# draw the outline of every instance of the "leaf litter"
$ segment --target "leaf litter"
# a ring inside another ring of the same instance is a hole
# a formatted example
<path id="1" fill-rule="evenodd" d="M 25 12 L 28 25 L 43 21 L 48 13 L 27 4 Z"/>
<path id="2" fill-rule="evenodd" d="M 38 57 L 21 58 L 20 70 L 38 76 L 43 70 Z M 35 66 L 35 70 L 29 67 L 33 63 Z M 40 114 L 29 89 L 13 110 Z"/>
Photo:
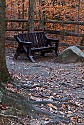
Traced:
<path id="1" fill-rule="evenodd" d="M 52 117 L 40 116 L 39 114 L 39 119 L 37 119 L 31 118 L 30 123 L 28 124 L 32 125 L 36 124 L 37 125 L 67 125 L 65 124 L 72 125 L 83 125 L 84 123 L 84 64 L 82 63 L 78 63 L 72 64 L 74 63 L 68 64 L 63 64 L 55 63 L 53 62 L 53 58 L 47 57 L 43 59 L 44 58 L 38 57 L 41 59 L 36 59 L 36 63 L 32 63 L 30 62 L 26 59 L 18 59 L 17 61 L 13 61 L 12 56 L 7 55 L 6 58 L 7 62 L 7 66 L 9 70 L 10 73 L 15 80 L 18 81 L 17 86 L 16 86 L 18 91 L 20 90 L 25 92 L 27 97 L 28 95 L 30 99 L 36 107 L 40 109 L 46 111 L 44 112 L 51 113 L 52 115 Z M 27 125 L 27 119 L 24 121 L 25 125 Z M 14 87 L 13 89 L 12 87 L 13 91 L 15 91 Z M 9 89 L 10 85 L 8 88 Z M 53 120 L 52 118 L 53 116 Z"/>

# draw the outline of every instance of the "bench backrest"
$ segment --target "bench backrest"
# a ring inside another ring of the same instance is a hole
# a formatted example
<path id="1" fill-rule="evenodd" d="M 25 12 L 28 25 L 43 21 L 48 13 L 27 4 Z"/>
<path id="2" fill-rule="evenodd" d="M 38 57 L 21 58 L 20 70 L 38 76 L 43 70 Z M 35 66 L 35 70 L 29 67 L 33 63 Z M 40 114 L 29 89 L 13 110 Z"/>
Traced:
<path id="1" fill-rule="evenodd" d="M 38 48 L 39 47 L 46 46 L 46 40 L 45 33 L 43 32 L 34 32 L 30 33 L 24 33 L 16 35 L 15 36 L 16 40 L 19 42 L 23 42 L 24 41 L 28 42 L 32 42 L 32 47 L 37 47 Z"/>

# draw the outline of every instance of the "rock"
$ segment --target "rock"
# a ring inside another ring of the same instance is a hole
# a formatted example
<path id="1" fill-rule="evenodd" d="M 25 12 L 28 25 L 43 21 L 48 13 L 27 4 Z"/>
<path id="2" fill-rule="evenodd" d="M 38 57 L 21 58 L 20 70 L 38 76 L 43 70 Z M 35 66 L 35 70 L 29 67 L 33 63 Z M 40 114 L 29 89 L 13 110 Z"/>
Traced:
<path id="1" fill-rule="evenodd" d="M 84 54 L 78 47 L 74 46 L 71 46 L 69 47 L 62 51 L 63 52 L 59 54 L 55 61 L 55 62 L 62 63 L 71 63 L 80 62 L 84 62 Z"/>

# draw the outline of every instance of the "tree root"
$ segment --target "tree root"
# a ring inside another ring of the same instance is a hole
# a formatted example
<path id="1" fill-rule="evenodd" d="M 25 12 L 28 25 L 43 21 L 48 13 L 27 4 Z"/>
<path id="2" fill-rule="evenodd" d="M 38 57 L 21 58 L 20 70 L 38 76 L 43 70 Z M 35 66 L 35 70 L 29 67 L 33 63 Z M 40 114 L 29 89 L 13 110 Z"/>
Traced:
<path id="1" fill-rule="evenodd" d="M 0 83 L 0 90 L 3 94 L 1 104 L 2 102 L 2 106 L 4 104 L 11 107 L 14 107 L 14 109 L 22 111 L 22 115 L 25 116 L 27 115 L 32 116 L 35 118 L 39 118 L 41 116 L 46 115 L 46 116 L 51 118 L 51 119 L 55 118 L 56 121 L 61 121 L 68 122 L 69 124 L 70 120 L 68 118 L 64 118 L 62 115 L 54 114 L 54 115 L 50 112 L 43 110 L 37 106 L 35 105 L 40 104 L 47 104 L 52 102 L 50 101 L 51 102 L 47 101 L 49 102 L 44 101 L 40 102 L 39 101 L 35 102 L 34 100 L 34 102 L 30 100 L 26 97 L 25 97 L 22 95 L 17 93 L 11 92 L 13 91 L 6 90 L 6 88 L 2 85 Z M 57 106 L 60 106 L 57 104 L 51 103 Z M 15 117 L 16 119 L 18 118 L 16 117 Z M 12 117 L 11 115 L 10 117 Z"/>
<path id="2" fill-rule="evenodd" d="M 17 123 L 18 121 L 21 125 L 25 125 L 24 124 L 21 119 L 22 118 L 17 117 L 19 116 L 8 115 L 0 114 L 0 119 L 1 117 L 3 118 L 7 118 L 14 119 Z"/>
<path id="3" fill-rule="evenodd" d="M 15 107 L 13 108 L 21 110 L 24 115 L 31 115 L 35 116 L 35 114 L 41 114 L 46 115 L 48 114 L 44 111 L 41 111 L 39 107 L 38 110 L 36 106 L 33 106 L 35 105 L 31 102 L 33 101 L 27 100 L 29 99 L 20 94 L 12 92 L 13 91 L 6 90 L 6 89 L 3 84 L 0 84 L 0 90 L 3 94 L 2 98 L 2 102 L 1 103 L 11 107 Z"/>

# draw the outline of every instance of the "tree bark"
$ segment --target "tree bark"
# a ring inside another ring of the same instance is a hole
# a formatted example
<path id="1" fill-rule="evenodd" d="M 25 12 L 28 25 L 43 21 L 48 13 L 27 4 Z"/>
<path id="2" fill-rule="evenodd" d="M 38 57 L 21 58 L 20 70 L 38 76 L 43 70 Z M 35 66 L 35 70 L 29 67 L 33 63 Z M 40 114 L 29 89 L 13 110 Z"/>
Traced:
<path id="1" fill-rule="evenodd" d="M 34 30 L 34 6 L 35 0 L 29 0 L 29 6 L 28 19 L 28 30 L 29 32 L 33 32 Z"/>
<path id="2" fill-rule="evenodd" d="M 6 5 L 5 4 L 5 0 L 0 0 L 0 82 L 7 82 L 10 78 L 10 76 L 7 68 L 6 65 L 5 51 L 5 32 L 6 28 L 5 25 L 6 27 L 5 22 L 5 11 Z"/>

